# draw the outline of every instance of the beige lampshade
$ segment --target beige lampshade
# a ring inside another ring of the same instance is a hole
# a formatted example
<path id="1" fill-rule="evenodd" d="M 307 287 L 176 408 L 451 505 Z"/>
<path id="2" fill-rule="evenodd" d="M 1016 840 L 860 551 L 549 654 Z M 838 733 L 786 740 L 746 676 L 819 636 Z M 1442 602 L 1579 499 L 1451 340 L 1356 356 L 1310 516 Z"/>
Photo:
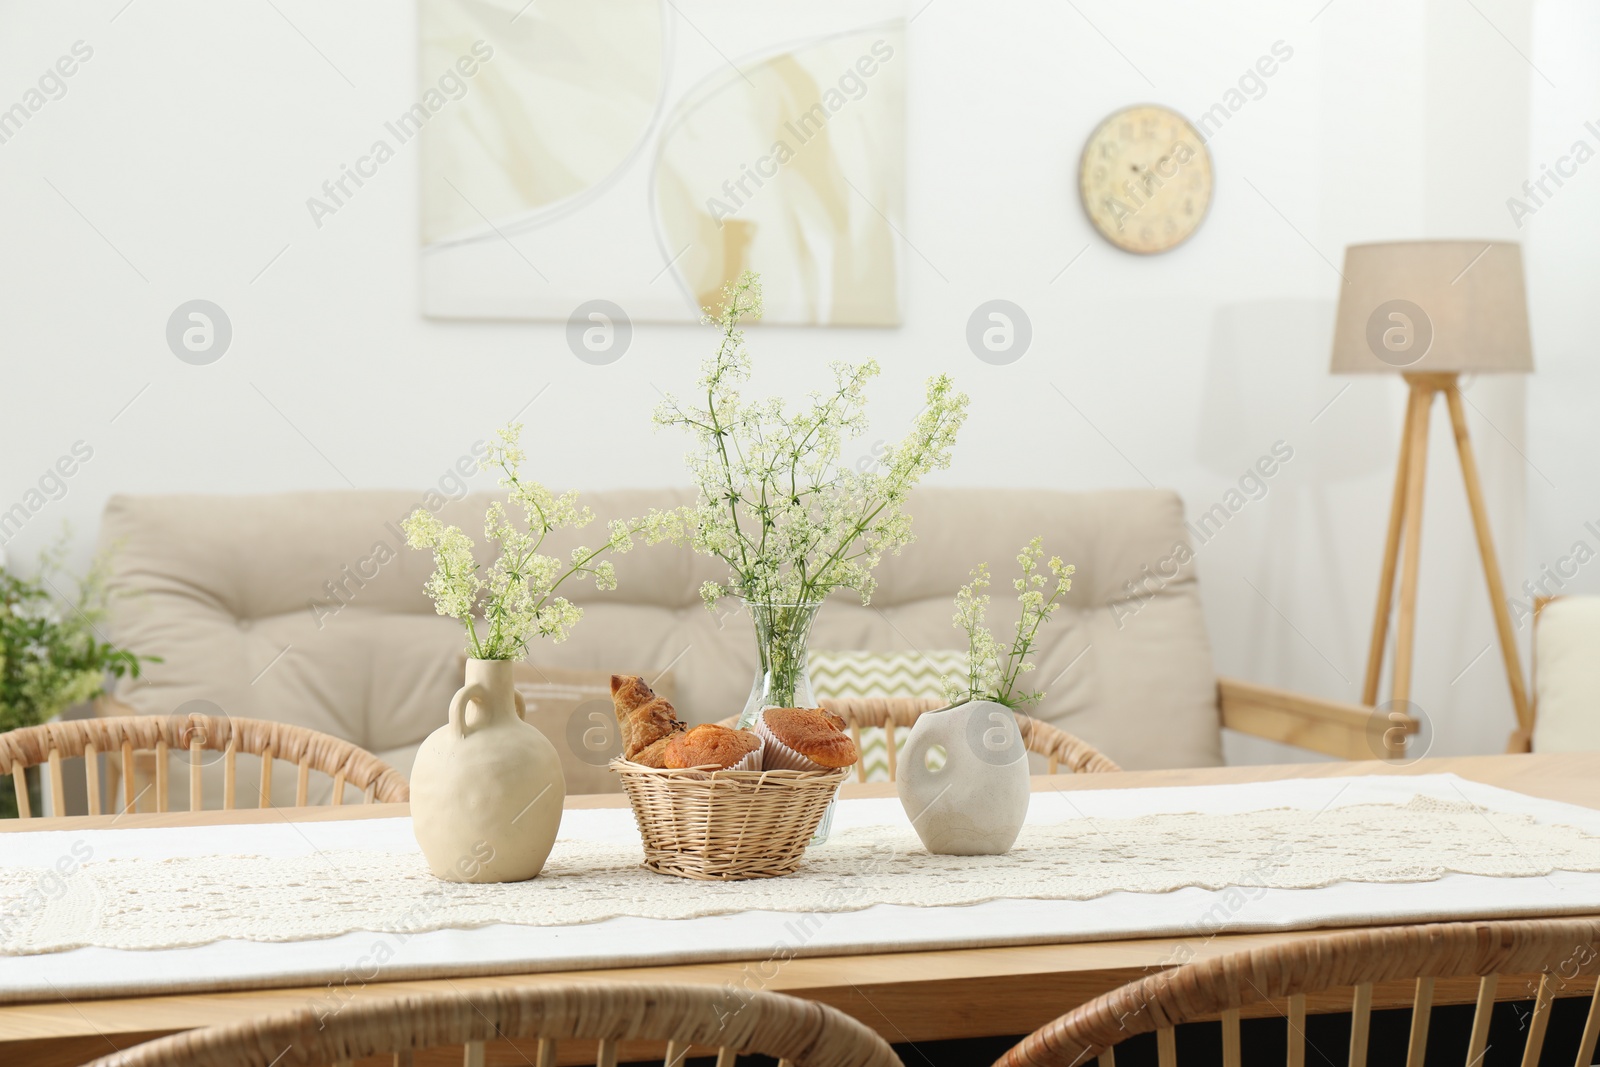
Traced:
<path id="1" fill-rule="evenodd" d="M 1478 240 L 1430 240 L 1351 245 L 1346 250 L 1331 364 L 1331 373 L 1410 372 L 1528 373 L 1533 365 L 1521 251 L 1519 243 Z"/>

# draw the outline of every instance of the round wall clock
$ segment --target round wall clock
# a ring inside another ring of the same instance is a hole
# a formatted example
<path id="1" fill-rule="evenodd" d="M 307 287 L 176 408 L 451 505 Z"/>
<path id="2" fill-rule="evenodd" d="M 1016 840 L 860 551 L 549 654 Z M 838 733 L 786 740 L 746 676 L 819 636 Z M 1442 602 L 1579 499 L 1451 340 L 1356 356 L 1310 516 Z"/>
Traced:
<path id="1" fill-rule="evenodd" d="M 1158 105 L 1140 105 L 1117 111 L 1101 122 L 1086 142 L 1080 162 L 1080 196 L 1089 219 L 1107 240 L 1126 251 L 1144 254 L 1164 252 L 1183 242 L 1198 228 L 1209 206 L 1213 182 L 1211 158 L 1198 132 L 1180 113 Z"/>

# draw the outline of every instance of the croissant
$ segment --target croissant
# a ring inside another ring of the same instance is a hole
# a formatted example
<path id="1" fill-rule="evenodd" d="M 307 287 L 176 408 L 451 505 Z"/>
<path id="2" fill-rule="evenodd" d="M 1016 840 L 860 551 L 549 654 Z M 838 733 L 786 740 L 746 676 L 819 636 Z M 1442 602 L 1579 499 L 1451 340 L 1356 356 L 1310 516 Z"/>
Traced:
<path id="1" fill-rule="evenodd" d="M 663 767 L 666 745 L 671 738 L 686 728 L 677 718 L 673 704 L 656 695 L 642 677 L 611 675 L 611 688 L 615 712 L 621 728 L 624 758 L 651 767 Z"/>

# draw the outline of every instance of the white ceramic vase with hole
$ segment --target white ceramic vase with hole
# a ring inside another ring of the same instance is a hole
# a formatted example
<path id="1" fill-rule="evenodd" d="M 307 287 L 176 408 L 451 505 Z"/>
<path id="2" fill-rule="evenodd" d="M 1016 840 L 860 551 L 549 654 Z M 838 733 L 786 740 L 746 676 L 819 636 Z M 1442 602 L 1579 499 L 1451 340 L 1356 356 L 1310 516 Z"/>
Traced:
<path id="1" fill-rule="evenodd" d="M 975 701 L 923 714 L 915 721 L 898 762 L 897 788 L 904 810 L 925 847 L 932 853 L 952 855 L 995 855 L 1009 851 L 1024 824 L 1031 795 L 1027 752 L 1013 712 L 998 702 Z M 944 752 L 943 766 L 929 769 L 929 755 L 936 747 Z"/>
<path id="2" fill-rule="evenodd" d="M 468 659 L 464 685 L 450 702 L 449 721 L 426 738 L 417 755 L 410 782 L 410 806 L 415 835 L 434 876 L 457 882 L 514 882 L 533 878 L 541 872 L 558 834 L 566 789 L 558 752 L 539 730 L 525 721 L 525 703 L 514 687 L 511 661 Z"/>

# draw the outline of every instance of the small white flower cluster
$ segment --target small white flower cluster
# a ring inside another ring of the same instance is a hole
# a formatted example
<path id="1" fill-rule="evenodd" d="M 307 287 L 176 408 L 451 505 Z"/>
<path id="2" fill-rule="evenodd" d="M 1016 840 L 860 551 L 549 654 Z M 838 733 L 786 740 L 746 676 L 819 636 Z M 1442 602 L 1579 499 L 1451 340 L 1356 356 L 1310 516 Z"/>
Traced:
<path id="1" fill-rule="evenodd" d="M 647 516 L 646 539 L 682 542 L 725 561 L 732 571 L 727 583 L 707 582 L 700 592 L 709 606 L 729 593 L 764 605 L 820 602 L 834 588 L 853 588 L 868 603 L 874 588 L 873 569 L 885 553 L 897 553 L 914 538 L 904 504 L 912 488 L 931 470 L 946 468 L 969 401 L 944 374 L 927 381 L 925 406 L 907 437 L 884 451 L 875 470 L 861 471 L 839 461 L 843 445 L 867 429 L 865 385 L 880 372 L 877 363 L 830 365 L 835 382 L 829 391 L 812 393 L 808 409 L 790 413 L 779 398 L 746 402 L 738 388 L 751 377 L 751 364 L 739 323 L 761 315 L 761 289 L 756 276 L 748 272 L 724 289 L 724 309 L 704 321 L 719 328 L 722 340 L 699 380 L 706 406 L 689 407 L 670 396 L 655 414 L 657 425 L 687 428 L 696 439 L 687 464 L 701 497 L 695 506 Z"/>
<path id="2" fill-rule="evenodd" d="M 525 529 L 511 520 L 504 503 L 493 501 L 486 511 L 484 533 L 500 550 L 485 579 L 474 556 L 474 543 L 460 528 L 446 525 L 425 508 L 418 508 L 403 524 L 411 548 L 433 550 L 436 568 L 425 587 L 439 614 L 461 621 L 466 631 L 469 654 L 478 659 L 519 659 L 536 636 L 562 642 L 582 616 L 581 608 L 555 593 L 567 579 L 588 578 L 600 591 L 616 588 L 614 564 L 597 558 L 605 552 L 623 553 L 633 548 L 633 535 L 658 523 L 616 520 L 609 524 L 607 540 L 597 549 L 575 548 L 566 562 L 539 551 L 548 535 L 556 529 L 583 528 L 594 520 L 590 509 L 579 506 L 575 491 L 557 496 L 541 484 L 523 480 L 518 472 L 525 456 L 519 445 L 522 424 L 513 424 L 497 432 L 479 469 L 498 468 L 501 486 L 509 489 L 509 502 L 522 510 Z M 480 636 L 475 617 L 480 603 L 485 632 Z"/>
<path id="3" fill-rule="evenodd" d="M 1046 695 L 1042 692 L 1015 692 L 1021 676 L 1034 670 L 1036 665 L 1028 658 L 1035 649 L 1039 626 L 1060 608 L 1059 598 L 1069 590 L 1075 568 L 1053 555 L 1047 562 L 1049 576 L 1037 570 L 1043 555 L 1042 538 L 1036 537 L 1016 556 L 1023 574 L 1012 582 L 1022 609 L 1012 647 L 1003 653 L 997 640 L 985 623 L 990 597 L 985 591 L 990 585 L 988 566 L 980 563 L 971 573 L 971 581 L 956 593 L 954 625 L 968 636 L 968 671 L 965 677 L 947 676 L 943 681 L 946 698 L 953 704 L 985 699 L 1011 707 L 1036 704 Z M 1046 593 L 1052 576 L 1055 580 L 1054 590 Z"/>
<path id="4" fill-rule="evenodd" d="M 21 620 L 32 622 L 42 622 L 53 626 L 62 623 L 62 616 L 58 608 L 49 600 L 39 599 L 37 600 L 23 600 L 11 605 L 9 609 L 10 614 Z"/>

